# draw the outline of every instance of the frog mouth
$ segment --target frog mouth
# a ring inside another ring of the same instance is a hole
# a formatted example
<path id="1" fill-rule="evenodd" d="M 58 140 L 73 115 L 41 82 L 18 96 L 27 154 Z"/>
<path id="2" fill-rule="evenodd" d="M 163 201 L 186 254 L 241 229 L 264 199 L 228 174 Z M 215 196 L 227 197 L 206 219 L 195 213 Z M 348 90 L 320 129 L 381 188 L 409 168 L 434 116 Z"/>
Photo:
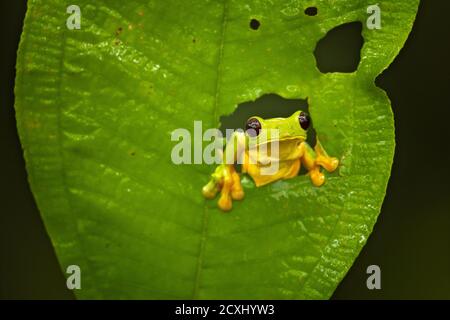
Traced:
<path id="1" fill-rule="evenodd" d="M 258 141 L 256 137 L 251 140 L 253 142 L 257 145 L 263 145 L 275 142 L 280 142 L 278 143 L 293 141 L 300 141 L 298 142 L 304 141 L 306 140 L 306 136 L 298 135 L 297 136 L 281 137 L 282 138 L 272 139 L 268 139 L 264 141 Z"/>

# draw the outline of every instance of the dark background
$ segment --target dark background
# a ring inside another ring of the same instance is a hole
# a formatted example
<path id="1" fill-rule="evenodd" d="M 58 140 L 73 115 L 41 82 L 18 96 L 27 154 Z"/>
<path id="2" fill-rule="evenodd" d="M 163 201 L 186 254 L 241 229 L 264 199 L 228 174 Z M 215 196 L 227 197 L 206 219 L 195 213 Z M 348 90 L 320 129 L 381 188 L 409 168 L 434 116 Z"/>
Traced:
<path id="1" fill-rule="evenodd" d="M 450 299 L 450 139 L 450 29 L 448 15 L 450 11 L 450 1 L 422 0 L 417 20 L 407 43 L 393 64 L 377 80 L 377 85 L 387 91 L 392 103 L 396 124 L 397 147 L 393 169 L 386 197 L 377 224 L 365 247 L 334 295 L 334 299 Z M 65 288 L 65 280 L 27 183 L 24 161 L 16 130 L 13 105 L 14 71 L 17 48 L 26 6 L 24 0 L 2 1 L 0 5 L 2 31 L 1 56 L 2 68 L 1 77 L 0 138 L 0 171 L 0 294 L 0 298 L 74 299 L 73 294 Z M 366 267 L 373 264 L 381 267 L 382 290 L 368 290 L 366 286 Z"/>

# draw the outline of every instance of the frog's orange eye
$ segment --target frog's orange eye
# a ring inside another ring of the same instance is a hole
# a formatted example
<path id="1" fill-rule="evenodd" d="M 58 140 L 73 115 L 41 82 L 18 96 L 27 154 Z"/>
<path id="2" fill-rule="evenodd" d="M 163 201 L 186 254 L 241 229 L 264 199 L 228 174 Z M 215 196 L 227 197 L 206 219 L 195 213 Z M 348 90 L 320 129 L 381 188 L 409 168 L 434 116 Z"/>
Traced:
<path id="1" fill-rule="evenodd" d="M 255 118 L 249 118 L 251 119 L 247 120 L 246 127 L 246 131 L 249 136 L 254 137 L 258 136 L 260 132 L 262 126 L 259 120 Z"/>
<path id="2" fill-rule="evenodd" d="M 308 114 L 304 112 L 301 112 L 298 117 L 300 125 L 304 130 L 307 130 L 309 128 L 311 120 Z"/>

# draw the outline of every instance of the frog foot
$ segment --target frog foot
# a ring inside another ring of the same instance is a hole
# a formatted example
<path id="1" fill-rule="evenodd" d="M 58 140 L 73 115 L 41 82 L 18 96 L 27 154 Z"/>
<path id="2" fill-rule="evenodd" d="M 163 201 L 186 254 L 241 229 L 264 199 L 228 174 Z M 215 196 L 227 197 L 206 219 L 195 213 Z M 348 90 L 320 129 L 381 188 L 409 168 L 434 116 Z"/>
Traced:
<path id="1" fill-rule="evenodd" d="M 314 149 L 317 157 L 316 158 L 315 163 L 318 165 L 322 166 L 326 171 L 330 172 L 334 172 L 337 168 L 339 164 L 339 160 L 337 158 L 329 156 L 318 139 Z"/>
<path id="2" fill-rule="evenodd" d="M 311 180 L 314 186 L 319 187 L 323 185 L 325 181 L 325 175 L 320 171 L 320 167 L 317 166 L 310 170 L 308 174 L 309 174 Z"/>
<path id="3" fill-rule="evenodd" d="M 330 157 L 325 150 L 318 139 L 315 146 L 314 150 L 306 144 L 304 145 L 305 149 L 303 160 L 308 170 L 308 174 L 313 184 L 318 187 L 322 186 L 325 182 L 325 175 L 320 171 L 322 166 L 326 171 L 331 172 L 335 171 L 339 164 L 339 160 L 334 157 Z"/>
<path id="4" fill-rule="evenodd" d="M 244 192 L 240 180 L 239 174 L 235 170 L 233 165 L 224 165 L 224 164 L 217 167 L 215 171 L 211 176 L 211 180 L 203 187 L 202 192 L 204 197 L 208 199 L 213 199 L 220 190 L 221 194 L 218 203 L 219 208 L 224 211 L 228 211 L 232 209 L 232 200 L 241 200 L 244 196 Z"/>

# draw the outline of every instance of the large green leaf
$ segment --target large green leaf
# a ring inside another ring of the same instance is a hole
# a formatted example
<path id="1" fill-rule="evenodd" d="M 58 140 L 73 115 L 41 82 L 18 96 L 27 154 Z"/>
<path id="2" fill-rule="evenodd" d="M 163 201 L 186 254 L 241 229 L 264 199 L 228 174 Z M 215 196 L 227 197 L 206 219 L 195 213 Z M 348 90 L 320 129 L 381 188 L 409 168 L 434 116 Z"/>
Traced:
<path id="1" fill-rule="evenodd" d="M 394 122 L 387 95 L 373 84 L 375 77 L 389 65 L 403 45 L 415 17 L 419 0 L 377 0 L 382 12 L 382 30 L 370 30 L 365 27 L 370 0 L 183 1 L 179 0 L 127 1 L 77 0 L 82 13 L 81 30 L 66 29 L 67 1 L 57 0 L 30 0 L 18 56 L 16 90 L 17 120 L 32 189 L 63 270 L 70 264 L 80 265 L 82 272 L 82 289 L 75 293 L 82 298 L 328 298 L 346 273 L 369 236 L 380 210 L 390 173 L 394 150 Z M 342 160 L 338 172 L 327 175 L 327 185 L 315 189 L 305 175 L 259 188 L 247 188 L 244 201 L 235 202 L 233 212 L 225 214 L 217 209 L 215 201 L 204 201 L 200 191 L 214 167 L 206 165 L 174 165 L 171 161 L 171 131 L 177 128 L 193 129 L 193 120 L 202 120 L 204 129 L 218 127 L 220 115 L 231 114 L 239 103 L 253 100 L 270 92 L 289 98 L 308 98 L 316 130 L 328 152 Z M 364 42 L 358 71 L 350 74 L 335 73 L 323 74 L 318 71 L 313 53 L 317 41 L 335 26 L 352 21 L 362 21 Z M 312 4 L 320 10 L 314 18 L 304 14 L 304 9 Z M 258 31 L 248 27 L 252 17 L 262 22 Z"/>

